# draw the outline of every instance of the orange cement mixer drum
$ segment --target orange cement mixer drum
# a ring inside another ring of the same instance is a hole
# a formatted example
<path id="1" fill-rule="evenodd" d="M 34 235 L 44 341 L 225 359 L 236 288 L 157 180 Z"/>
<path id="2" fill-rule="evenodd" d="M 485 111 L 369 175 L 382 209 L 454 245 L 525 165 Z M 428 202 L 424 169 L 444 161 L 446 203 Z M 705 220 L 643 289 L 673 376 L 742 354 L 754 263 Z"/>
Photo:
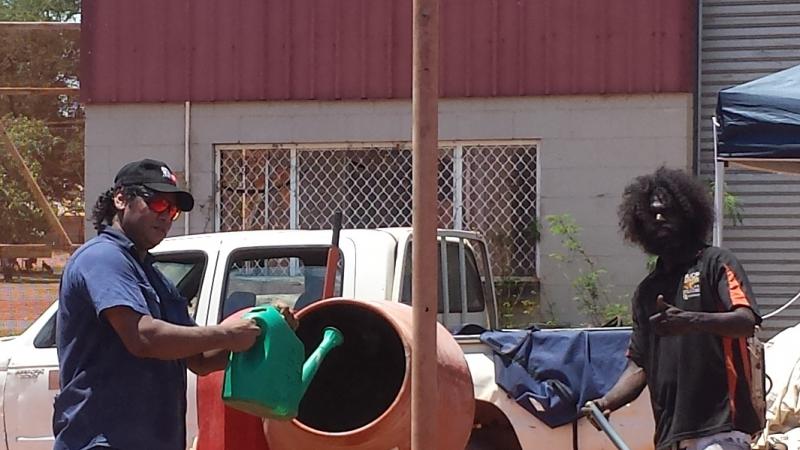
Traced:
<path id="1" fill-rule="evenodd" d="M 410 449 L 410 404 L 412 315 L 410 306 L 386 301 L 374 302 L 333 299 L 313 304 L 297 313 L 301 324 L 296 332 L 305 345 L 307 355 L 318 345 L 322 330 L 328 326 L 337 327 L 347 337 L 343 345 L 330 355 L 313 380 L 300 404 L 298 418 L 288 422 L 266 421 L 265 430 L 271 450 L 388 450 L 396 447 L 401 450 Z M 438 397 L 433 404 L 438 413 L 436 449 L 441 450 L 463 450 L 467 444 L 472 427 L 475 407 L 472 381 L 463 352 L 451 334 L 440 323 L 437 329 Z"/>

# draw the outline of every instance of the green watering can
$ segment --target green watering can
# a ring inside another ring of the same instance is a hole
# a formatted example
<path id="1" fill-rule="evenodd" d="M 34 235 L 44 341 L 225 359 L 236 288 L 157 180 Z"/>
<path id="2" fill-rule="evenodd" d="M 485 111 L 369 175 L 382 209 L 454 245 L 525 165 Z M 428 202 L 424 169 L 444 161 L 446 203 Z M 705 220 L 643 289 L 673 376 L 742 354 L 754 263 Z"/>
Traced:
<path id="1" fill-rule="evenodd" d="M 322 342 L 304 364 L 304 345 L 289 326 L 279 311 L 273 306 L 258 306 L 246 313 L 243 318 L 253 318 L 263 331 L 255 343 L 247 352 L 232 353 L 224 375 L 222 398 L 227 406 L 261 417 L 280 420 L 289 420 L 297 416 L 299 403 L 316 373 L 322 361 L 329 352 L 343 342 L 342 332 L 330 326 L 324 329 Z"/>

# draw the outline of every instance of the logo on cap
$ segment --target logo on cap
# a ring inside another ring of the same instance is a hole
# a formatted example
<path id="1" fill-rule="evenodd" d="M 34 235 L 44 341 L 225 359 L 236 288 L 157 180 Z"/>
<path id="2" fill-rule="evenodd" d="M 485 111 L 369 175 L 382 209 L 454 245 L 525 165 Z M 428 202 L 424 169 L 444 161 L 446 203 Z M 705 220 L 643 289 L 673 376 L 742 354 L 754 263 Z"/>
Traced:
<path id="1" fill-rule="evenodd" d="M 174 183 L 178 183 L 177 182 L 176 176 L 172 173 L 170 171 L 166 166 L 162 166 L 161 169 L 162 173 L 164 177 L 170 180 Z"/>

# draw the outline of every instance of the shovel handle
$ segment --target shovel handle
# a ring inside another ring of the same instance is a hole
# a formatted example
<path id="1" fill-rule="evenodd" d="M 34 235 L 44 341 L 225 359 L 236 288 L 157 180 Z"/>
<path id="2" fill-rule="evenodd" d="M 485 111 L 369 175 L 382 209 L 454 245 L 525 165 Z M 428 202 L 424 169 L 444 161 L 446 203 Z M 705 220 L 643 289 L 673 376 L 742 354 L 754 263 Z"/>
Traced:
<path id="1" fill-rule="evenodd" d="M 325 276 L 323 286 L 322 299 L 330 298 L 334 296 L 334 289 L 339 259 L 339 243 L 342 224 L 342 212 L 338 212 L 334 214 L 332 226 L 332 244 L 328 251 Z"/>
<path id="2" fill-rule="evenodd" d="M 594 402 L 590 401 L 587 404 L 595 421 L 619 450 L 629 450 L 629 448 L 614 429 L 610 423 Z"/>

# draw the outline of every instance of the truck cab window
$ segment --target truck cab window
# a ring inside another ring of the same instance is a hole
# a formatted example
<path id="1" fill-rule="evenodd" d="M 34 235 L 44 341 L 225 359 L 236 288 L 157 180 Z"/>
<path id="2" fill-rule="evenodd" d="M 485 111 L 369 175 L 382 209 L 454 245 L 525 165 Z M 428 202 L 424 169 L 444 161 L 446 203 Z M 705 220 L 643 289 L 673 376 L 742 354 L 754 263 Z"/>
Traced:
<path id="1" fill-rule="evenodd" d="M 188 302 L 190 316 L 194 318 L 196 314 L 197 305 L 204 274 L 206 269 L 207 257 L 204 252 L 190 252 L 186 253 L 167 253 L 154 255 L 156 259 L 155 266 L 158 269 L 174 284 Z"/>
<path id="2" fill-rule="evenodd" d="M 189 303 L 189 313 L 194 319 L 196 311 L 199 292 L 206 266 L 207 258 L 205 253 L 196 251 L 185 253 L 167 253 L 154 255 L 156 259 L 155 266 L 174 284 Z M 54 310 L 52 315 L 34 338 L 34 348 L 52 348 L 56 346 L 55 338 L 56 334 L 57 310 Z"/>
<path id="3" fill-rule="evenodd" d="M 54 348 L 56 345 L 56 326 L 57 310 L 54 310 L 52 315 L 34 338 L 34 348 Z"/>
<path id="4" fill-rule="evenodd" d="M 239 310 L 258 305 L 280 302 L 299 310 L 321 299 L 326 269 L 328 246 L 317 247 L 256 249 L 239 250 L 232 255 L 228 263 L 219 321 Z M 344 260 L 340 252 L 339 264 L 334 287 L 334 296 L 341 295 L 341 283 Z"/>
<path id="5" fill-rule="evenodd" d="M 485 297 L 483 281 L 486 277 L 481 277 L 481 270 L 469 241 L 466 241 L 464 246 L 466 288 L 467 312 L 481 312 L 485 310 Z M 450 313 L 461 313 L 462 307 L 460 257 L 458 240 L 447 240 L 446 248 L 447 282 Z M 411 305 L 412 249 L 410 241 L 405 256 L 401 293 L 401 302 Z M 438 313 L 444 313 L 444 293 L 440 284 L 438 299 Z M 440 239 L 438 247 L 439 265 L 439 280 L 442 281 L 442 255 L 441 251 L 442 239 Z"/>

